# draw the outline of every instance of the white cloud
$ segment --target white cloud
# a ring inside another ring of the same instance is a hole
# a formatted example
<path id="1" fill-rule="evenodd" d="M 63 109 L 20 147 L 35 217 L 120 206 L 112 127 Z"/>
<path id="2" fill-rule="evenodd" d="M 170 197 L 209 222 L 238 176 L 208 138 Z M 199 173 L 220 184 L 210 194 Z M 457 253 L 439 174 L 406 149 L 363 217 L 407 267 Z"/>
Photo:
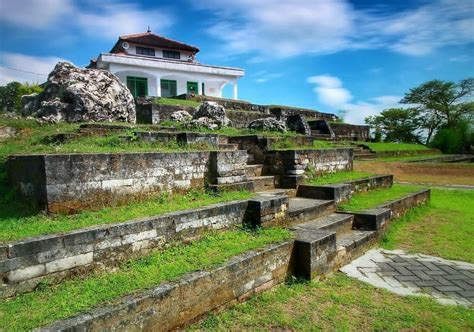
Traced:
<path id="1" fill-rule="evenodd" d="M 2 1 L 0 5 L 0 22 L 5 22 L 17 26 L 31 28 L 38 28 L 40 29 L 48 27 L 58 22 L 59 19 L 65 15 L 73 13 L 74 7 L 71 0 L 24 0 L 20 1 L 16 0 L 6 1 Z"/>
<path id="2" fill-rule="evenodd" d="M 274 58 L 283 58 L 308 53 L 325 54 L 352 49 L 370 49 L 383 48 L 409 55 L 423 55 L 443 46 L 467 44 L 474 41 L 473 31 L 474 23 L 474 7 L 470 1 L 462 0 L 435 0 L 431 2 L 421 2 L 417 7 L 394 13 L 388 13 L 376 8 L 369 11 L 358 10 L 347 0 L 290 0 L 286 1 L 272 0 L 231 0 L 227 1 L 215 0 L 205 0 L 192 3 L 200 9 L 207 9 L 217 14 L 217 22 L 208 27 L 207 32 L 223 42 L 222 50 L 228 53 L 239 54 L 253 54 L 254 58 L 262 61 L 269 57 Z"/>
<path id="3" fill-rule="evenodd" d="M 142 8 L 134 2 L 122 2 L 115 0 L 103 2 L 91 2 L 90 6 L 84 6 L 76 0 L 27 0 L 13 1 L 2 1 L 0 9 L 0 22 L 5 22 L 21 29 L 28 29 L 39 30 L 52 29 L 56 31 L 62 27 L 74 27 L 96 38 L 116 38 L 120 35 L 146 31 L 147 26 L 151 27 L 153 31 L 160 33 L 174 24 L 174 16 L 164 10 Z"/>
<path id="4" fill-rule="evenodd" d="M 48 75 L 54 67 L 57 62 L 66 60 L 56 57 L 38 57 L 15 53 L 0 53 L 1 62 L 3 66 L 0 69 L 0 85 L 4 85 L 12 81 L 17 81 L 23 83 L 27 82 L 30 83 L 42 83 L 46 81 Z M 10 68 L 21 69 L 22 71 L 15 70 Z"/>
<path id="5" fill-rule="evenodd" d="M 349 91 L 343 88 L 342 83 L 340 79 L 336 77 L 328 75 L 320 75 L 318 76 L 312 76 L 307 78 L 307 82 L 311 83 L 316 85 L 314 89 L 321 103 L 336 108 L 341 104 L 345 104 L 351 100 L 352 96 Z"/>
<path id="6" fill-rule="evenodd" d="M 281 73 L 268 73 L 267 71 L 263 70 L 264 71 L 260 71 L 254 74 L 253 77 L 255 77 L 255 82 L 260 83 L 265 83 L 272 80 L 282 77 L 284 75 Z"/>
<path id="7" fill-rule="evenodd" d="M 115 38 L 121 35 L 146 31 L 147 26 L 151 27 L 153 31 L 162 31 L 171 26 L 175 22 L 171 15 L 157 10 L 146 10 L 140 9 L 136 4 L 106 4 L 100 8 L 95 12 L 82 12 L 78 14 L 78 23 L 83 31 L 92 36 L 98 37 Z"/>
<path id="8" fill-rule="evenodd" d="M 315 85 L 314 90 L 318 98 L 321 103 L 335 109 L 345 111 L 345 121 L 354 124 L 364 124 L 364 119 L 369 116 L 378 114 L 386 108 L 400 107 L 399 100 L 403 97 L 387 95 L 375 97 L 367 101 L 358 100 L 354 101 L 352 95 L 349 90 L 345 89 L 341 80 L 335 76 L 325 75 L 320 75 L 318 76 L 312 76 L 307 78 L 307 82 Z"/>

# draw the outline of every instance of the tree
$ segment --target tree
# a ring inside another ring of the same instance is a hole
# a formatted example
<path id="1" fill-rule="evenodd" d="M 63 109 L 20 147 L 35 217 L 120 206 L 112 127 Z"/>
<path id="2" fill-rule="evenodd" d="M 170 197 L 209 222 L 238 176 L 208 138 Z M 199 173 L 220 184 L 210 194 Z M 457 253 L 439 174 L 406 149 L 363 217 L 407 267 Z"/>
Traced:
<path id="1" fill-rule="evenodd" d="M 385 110 L 378 115 L 374 116 L 370 116 L 365 119 L 365 122 L 384 136 L 384 140 L 388 142 L 413 142 L 420 143 L 420 139 L 416 132 L 420 126 L 420 120 L 418 116 L 419 111 L 415 108 L 394 108 Z"/>
<path id="2" fill-rule="evenodd" d="M 21 107 L 21 96 L 36 93 L 40 93 L 43 89 L 39 85 L 35 84 L 27 84 L 29 83 L 22 84 L 18 82 L 11 82 L 4 86 L 0 86 L 0 109 L 7 112 L 11 112 L 20 111 Z"/>
<path id="3" fill-rule="evenodd" d="M 400 102 L 404 104 L 414 104 L 420 113 L 421 128 L 427 131 L 426 145 L 430 142 L 432 135 L 441 127 L 447 128 L 454 127 L 459 121 L 472 118 L 473 111 L 472 102 L 467 99 L 474 93 L 474 78 L 468 78 L 456 83 L 447 81 L 433 80 L 424 83 L 417 87 L 411 89 Z"/>

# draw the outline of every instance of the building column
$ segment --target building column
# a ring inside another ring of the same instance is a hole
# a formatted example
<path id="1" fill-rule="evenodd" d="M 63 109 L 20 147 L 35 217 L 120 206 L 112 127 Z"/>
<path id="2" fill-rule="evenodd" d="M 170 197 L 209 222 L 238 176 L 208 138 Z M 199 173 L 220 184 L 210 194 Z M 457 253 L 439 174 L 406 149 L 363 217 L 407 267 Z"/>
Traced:
<path id="1" fill-rule="evenodd" d="M 160 76 L 155 76 L 156 78 L 156 90 L 157 88 L 156 95 L 157 97 L 161 97 L 161 80 Z"/>
<path id="2" fill-rule="evenodd" d="M 236 82 L 234 83 L 233 84 L 233 99 L 236 100 L 238 99 L 238 91 L 237 82 Z"/>
<path id="3" fill-rule="evenodd" d="M 200 79 L 198 82 L 198 95 L 203 95 L 202 86 L 202 82 Z"/>

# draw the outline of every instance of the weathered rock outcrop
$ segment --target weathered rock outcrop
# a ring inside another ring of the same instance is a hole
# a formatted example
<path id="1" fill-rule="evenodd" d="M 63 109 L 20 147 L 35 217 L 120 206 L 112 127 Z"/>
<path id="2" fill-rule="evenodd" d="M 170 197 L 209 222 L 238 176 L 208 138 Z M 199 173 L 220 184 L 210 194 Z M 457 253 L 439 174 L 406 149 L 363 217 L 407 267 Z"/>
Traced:
<path id="1" fill-rule="evenodd" d="M 173 121 L 180 122 L 187 122 L 191 121 L 193 117 L 186 111 L 176 111 L 171 114 L 171 118 Z"/>
<path id="2" fill-rule="evenodd" d="M 288 130 L 297 132 L 298 133 L 306 135 L 311 135 L 311 129 L 303 116 L 299 114 L 292 114 L 294 115 L 289 115 L 286 119 L 286 126 Z"/>
<path id="3" fill-rule="evenodd" d="M 193 115 L 193 119 L 190 123 L 190 126 L 196 126 L 205 127 L 211 129 L 215 129 L 230 126 L 231 122 L 227 115 L 224 107 L 214 102 L 205 101 L 198 107 Z"/>
<path id="4" fill-rule="evenodd" d="M 284 123 L 273 118 L 263 118 L 252 121 L 249 125 L 248 128 L 250 129 L 268 131 L 286 132 L 286 128 L 285 123 Z"/>
<path id="5" fill-rule="evenodd" d="M 18 131 L 17 129 L 13 127 L 5 126 L 0 125 L 0 142 L 5 140 L 16 136 Z"/>
<path id="6" fill-rule="evenodd" d="M 82 69 L 65 62 L 58 62 L 48 77 L 44 91 L 39 94 L 28 95 L 22 98 L 23 106 L 22 114 L 35 116 L 40 122 L 57 122 L 64 121 L 68 122 L 89 121 L 122 121 L 135 123 L 136 119 L 135 106 L 133 97 L 128 89 L 116 76 L 109 72 L 95 69 Z"/>

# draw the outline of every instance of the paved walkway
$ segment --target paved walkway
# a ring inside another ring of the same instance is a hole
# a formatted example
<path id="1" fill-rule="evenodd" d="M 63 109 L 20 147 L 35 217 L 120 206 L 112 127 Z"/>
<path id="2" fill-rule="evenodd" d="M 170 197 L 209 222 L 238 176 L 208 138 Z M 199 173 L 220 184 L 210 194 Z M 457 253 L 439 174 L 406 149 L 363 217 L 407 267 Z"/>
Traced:
<path id="1" fill-rule="evenodd" d="M 446 260 L 436 257 L 418 254 L 409 254 L 400 250 L 394 250 L 372 249 L 364 255 L 345 266 L 340 270 L 350 276 L 378 287 L 384 288 L 400 295 L 426 295 L 431 296 L 441 303 L 446 304 L 474 305 L 474 264 L 457 261 Z"/>

